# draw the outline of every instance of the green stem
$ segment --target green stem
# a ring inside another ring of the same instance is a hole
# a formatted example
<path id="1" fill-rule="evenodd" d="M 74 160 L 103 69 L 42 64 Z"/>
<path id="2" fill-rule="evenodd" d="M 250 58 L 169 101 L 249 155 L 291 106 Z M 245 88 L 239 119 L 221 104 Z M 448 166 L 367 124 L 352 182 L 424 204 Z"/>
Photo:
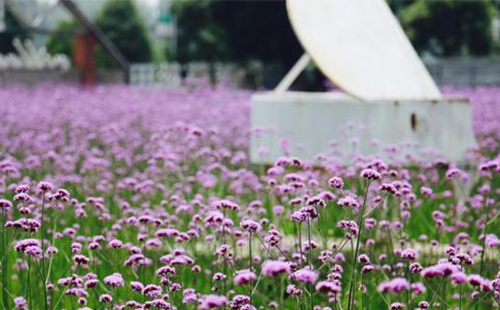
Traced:
<path id="1" fill-rule="evenodd" d="M 484 215 L 484 227 L 482 232 L 483 240 L 482 245 L 482 249 L 480 261 L 480 267 L 479 276 L 483 276 L 484 267 L 485 263 L 486 249 L 486 238 L 488 226 L 489 222 L 488 221 L 489 210 L 488 197 L 486 194 L 485 199 L 485 203 L 483 217 Z M 477 303 L 475 309 L 477 310 L 479 306 L 479 303 Z"/>
<path id="2" fill-rule="evenodd" d="M 5 230 L 6 217 L 5 208 L 2 208 L 2 245 L 2 297 L 4 309 L 9 309 L 8 290 L 8 286 L 7 288 L 8 283 L 7 279 L 8 267 L 8 260 L 7 243 L 6 228 Z"/>
<path id="3" fill-rule="evenodd" d="M 370 184 L 370 182 L 368 179 L 365 191 L 364 196 L 363 202 L 360 214 L 357 216 L 359 217 L 358 222 L 358 237 L 356 243 L 355 251 L 353 256 L 352 263 L 351 281 L 350 286 L 348 298 L 348 310 L 352 310 L 354 299 L 354 290 L 356 282 L 357 262 L 357 258 L 359 250 L 360 241 L 362 236 L 364 218 L 364 214 L 366 205 L 367 196 Z"/>
<path id="4" fill-rule="evenodd" d="M 225 296 L 227 292 L 226 290 L 228 289 L 226 288 L 227 282 L 226 284 L 227 276 L 227 264 L 225 255 L 222 257 L 223 261 L 223 272 L 225 277 L 222 281 L 223 296 L 224 295 Z M 226 244 L 225 227 L 225 222 L 224 222 L 226 218 L 226 210 L 227 209 L 223 208 L 223 216 L 222 235 L 222 242 L 221 246 Z M 226 309 L 226 306 L 224 305 L 223 309 Z"/>
<path id="5" fill-rule="evenodd" d="M 112 296 L 113 298 L 111 302 L 110 309 L 111 310 L 115 309 L 114 308 L 114 302 L 116 298 L 116 292 L 114 288 L 112 290 Z"/>
<path id="6" fill-rule="evenodd" d="M 312 253 L 311 232 L 311 219 L 309 216 L 308 221 L 308 242 L 309 262 L 309 267 L 312 272 L 313 269 Z M 310 285 L 310 309 L 313 310 L 314 306 L 314 292 L 313 287 L 314 286 Z"/>
<path id="7" fill-rule="evenodd" d="M 319 234 L 322 240 L 323 246 L 325 248 L 327 247 L 325 234 L 322 227 L 322 217 L 323 217 L 321 213 L 322 209 L 321 207 L 317 206 L 316 207 L 318 215 L 318 226 Z"/>
<path id="8" fill-rule="evenodd" d="M 308 242 L 309 266 L 309 267 L 312 272 L 312 254 L 311 237 L 311 226 L 310 219 L 309 217 L 307 224 L 308 222 Z"/>
<path id="9" fill-rule="evenodd" d="M 28 301 L 28 305 L 29 309 L 32 309 L 32 305 L 31 290 L 31 258 L 32 257 L 28 256 L 28 263 L 27 261 L 28 266 L 27 283 L 27 287 L 26 285 L 27 290 L 26 294 Z"/>
<path id="10" fill-rule="evenodd" d="M 460 285 L 459 288 L 459 310 L 462 310 L 462 285 Z"/>
<path id="11" fill-rule="evenodd" d="M 446 282 L 443 282 L 442 288 L 441 301 L 441 309 L 444 310 L 446 309 L 445 304 L 446 287 Z"/>
<path id="12" fill-rule="evenodd" d="M 252 273 L 253 269 L 253 264 L 252 247 L 252 234 L 250 231 L 249 236 L 249 269 Z M 253 290 L 251 290 L 250 293 L 250 304 L 252 304 L 253 298 Z"/>
<path id="13" fill-rule="evenodd" d="M 409 268 L 410 263 L 407 263 L 406 272 L 406 277 L 408 280 L 410 285 L 410 289 L 408 289 L 407 294 L 407 309 L 411 309 L 411 305 L 412 293 L 411 289 L 412 279 L 412 275 L 410 271 L 410 266 Z"/>
<path id="14" fill-rule="evenodd" d="M 299 261 L 301 267 L 302 265 L 302 261 L 303 257 L 302 252 L 302 243 L 301 224 L 299 221 L 298 228 L 299 244 L 299 257 L 300 255 Z"/>
<path id="15" fill-rule="evenodd" d="M 44 225 L 44 210 L 45 198 L 45 194 L 44 192 L 42 197 L 41 218 L 41 241 L 42 257 L 41 261 L 42 267 L 42 282 L 44 297 L 44 310 L 48 310 L 48 304 L 47 295 L 46 282 L 45 261 L 45 246 L 44 242 L 45 238 Z"/>
<path id="16" fill-rule="evenodd" d="M 482 247 L 483 247 L 481 255 L 480 264 L 480 270 L 479 274 L 482 276 L 483 275 L 484 265 L 485 256 L 486 250 L 486 237 L 488 225 L 488 215 L 489 211 L 488 204 L 487 200 L 486 200 L 484 220 L 485 222 L 482 234 L 483 236 L 483 240 Z"/>

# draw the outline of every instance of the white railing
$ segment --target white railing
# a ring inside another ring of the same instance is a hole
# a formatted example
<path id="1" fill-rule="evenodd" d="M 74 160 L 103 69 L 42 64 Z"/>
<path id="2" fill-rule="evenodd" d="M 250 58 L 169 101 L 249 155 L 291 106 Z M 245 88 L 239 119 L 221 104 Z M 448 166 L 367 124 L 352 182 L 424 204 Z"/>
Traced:
<path id="1" fill-rule="evenodd" d="M 149 64 L 151 63 L 141 64 L 132 64 L 130 68 L 130 83 L 144 85 L 159 85 L 171 87 L 175 87 L 180 85 L 185 82 L 189 83 L 192 81 L 210 83 L 212 74 L 217 83 L 224 83 L 236 86 L 241 80 L 244 74 L 245 70 L 230 64 L 216 64 L 213 68 L 213 75 L 210 71 L 211 69 L 208 63 L 196 62 L 190 63 L 183 65 L 172 62 L 173 63 Z"/>
<path id="2" fill-rule="evenodd" d="M 496 57 L 488 58 L 472 58 L 459 57 L 455 58 L 443 58 L 428 60 L 423 60 L 430 73 L 433 77 L 437 84 L 442 85 L 470 86 L 481 85 L 500 85 L 500 58 Z"/>

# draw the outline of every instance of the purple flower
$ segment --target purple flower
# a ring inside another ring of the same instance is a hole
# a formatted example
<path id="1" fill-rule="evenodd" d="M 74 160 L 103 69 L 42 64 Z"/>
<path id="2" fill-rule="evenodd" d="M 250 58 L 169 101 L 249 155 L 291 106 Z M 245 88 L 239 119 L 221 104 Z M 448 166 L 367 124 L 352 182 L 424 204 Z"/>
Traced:
<path id="1" fill-rule="evenodd" d="M 456 177 L 460 177 L 461 175 L 461 171 L 459 169 L 455 168 L 451 168 L 446 172 L 445 177 L 450 180 Z"/>
<path id="2" fill-rule="evenodd" d="M 381 174 L 375 170 L 373 169 L 365 169 L 361 171 L 360 176 L 363 178 L 370 180 L 377 180 L 381 179 Z"/>
<path id="3" fill-rule="evenodd" d="M 22 202 L 27 203 L 32 201 L 32 198 L 27 194 L 23 192 L 16 194 L 13 199 L 15 200 L 13 201 L 18 201 Z M 0 203 L 1 205 L 1 201 Z"/>
<path id="4" fill-rule="evenodd" d="M 450 277 L 451 281 L 456 284 L 458 285 L 462 285 L 466 283 L 467 281 L 467 276 L 465 273 L 457 271 L 458 272 L 454 272 Z"/>
<path id="5" fill-rule="evenodd" d="M 288 263 L 281 261 L 266 261 L 262 266 L 262 271 L 265 276 L 274 277 L 280 274 L 285 273 L 289 273 L 290 271 L 290 267 Z"/>
<path id="6" fill-rule="evenodd" d="M 439 276 L 446 277 L 452 274 L 458 270 L 456 266 L 450 263 L 439 263 L 436 265 L 425 268 L 421 271 L 421 275 L 424 277 L 432 277 Z"/>
<path id="7" fill-rule="evenodd" d="M 424 285 L 422 283 L 418 282 L 419 283 L 412 283 L 411 285 L 411 289 L 413 293 L 413 294 L 417 295 L 421 295 L 421 294 L 425 293 L 426 289 Z"/>
<path id="8" fill-rule="evenodd" d="M 117 239 L 116 239 L 109 241 L 109 246 L 115 249 L 121 248 L 123 246 L 123 242 Z"/>
<path id="9" fill-rule="evenodd" d="M 103 294 L 99 296 L 99 302 L 104 303 L 111 303 L 113 301 L 113 297 L 111 295 L 107 294 Z"/>
<path id="10" fill-rule="evenodd" d="M 138 292 L 142 292 L 142 291 L 144 287 L 144 286 L 141 282 L 133 281 L 129 283 L 131 284 L 130 285 L 133 291 Z"/>
<path id="11" fill-rule="evenodd" d="M 41 247 L 41 244 L 39 240 L 37 239 L 26 239 L 19 241 L 14 245 L 14 249 L 18 252 L 25 252 L 27 248 L 32 247 Z"/>
<path id="12" fill-rule="evenodd" d="M 341 291 L 341 287 L 338 285 L 332 282 L 326 281 L 321 281 L 317 283 L 316 287 L 315 287 L 318 292 L 329 293 L 339 294 Z"/>
<path id="13" fill-rule="evenodd" d="M 362 254 L 358 256 L 358 262 L 361 263 L 365 264 L 370 263 L 370 261 L 369 257 L 365 254 Z"/>
<path id="14" fill-rule="evenodd" d="M 432 189 L 428 187 L 422 186 L 420 189 L 421 194 L 425 196 L 426 197 L 431 197 L 433 195 L 433 191 Z"/>
<path id="15" fill-rule="evenodd" d="M 217 273 L 215 273 L 213 277 L 213 281 L 215 282 L 220 281 L 222 281 L 228 277 L 224 274 L 219 272 Z"/>
<path id="16" fill-rule="evenodd" d="M 161 287 L 156 285 L 150 284 L 151 285 L 146 285 L 142 290 L 142 295 L 147 296 L 151 298 L 158 298 L 162 293 L 162 289 Z"/>
<path id="17" fill-rule="evenodd" d="M 74 255 L 73 258 L 74 262 L 80 265 L 88 264 L 90 260 L 88 257 L 81 255 Z"/>
<path id="18" fill-rule="evenodd" d="M 366 265 L 362 267 L 361 272 L 361 273 L 366 274 L 374 270 L 374 266 L 372 265 Z"/>
<path id="19" fill-rule="evenodd" d="M 393 184 L 385 183 L 380 186 L 380 190 L 383 191 L 387 192 L 393 195 L 397 195 L 398 194 L 398 190 L 397 189 Z"/>
<path id="20" fill-rule="evenodd" d="M 409 267 L 411 272 L 415 274 L 416 273 L 420 273 L 423 269 L 423 268 L 419 263 L 415 262 L 413 263 L 411 263 Z"/>
<path id="21" fill-rule="evenodd" d="M 346 196 L 344 197 L 339 199 L 337 202 L 338 205 L 344 207 L 350 207 L 356 209 L 359 207 L 359 204 L 357 200 L 351 196 Z"/>
<path id="22" fill-rule="evenodd" d="M 410 285 L 409 283 L 406 279 L 402 278 L 395 278 L 387 282 L 384 282 L 379 285 L 378 290 L 382 293 L 386 293 L 397 294 L 404 291 L 408 291 L 410 289 Z"/>
<path id="23" fill-rule="evenodd" d="M 234 278 L 234 284 L 237 286 L 241 286 L 252 282 L 256 280 L 257 278 L 256 274 L 253 272 L 247 269 L 243 270 L 238 271 Z"/>
<path id="24" fill-rule="evenodd" d="M 261 226 L 260 224 L 252 220 L 245 220 L 241 222 L 240 226 L 244 229 L 248 231 L 254 233 L 252 232 L 260 231 L 262 227 Z"/>
<path id="25" fill-rule="evenodd" d="M 53 196 L 54 199 L 62 201 L 69 201 L 70 199 L 70 194 L 67 190 L 63 189 L 58 189 L 54 195 Z"/>
<path id="26" fill-rule="evenodd" d="M 399 310 L 405 308 L 405 305 L 404 304 L 399 302 L 395 302 L 390 305 L 390 310 Z"/>
<path id="27" fill-rule="evenodd" d="M 471 274 L 473 275 L 469 275 L 467 279 L 470 285 L 475 286 L 481 286 L 485 280 L 479 275 L 475 274 Z"/>
<path id="28" fill-rule="evenodd" d="M 240 210 L 240 208 L 237 204 L 232 202 L 228 200 L 221 200 L 214 203 L 214 204 L 217 209 L 222 210 L 224 209 L 234 211 Z"/>
<path id="29" fill-rule="evenodd" d="M 120 287 L 124 285 L 124 281 L 120 273 L 113 273 L 112 275 L 105 277 L 103 282 L 107 285 L 113 287 Z"/>
<path id="30" fill-rule="evenodd" d="M 27 310 L 28 308 L 28 304 L 25 298 L 23 297 L 16 297 L 15 299 L 14 297 L 15 308 L 21 310 Z"/>
<path id="31" fill-rule="evenodd" d="M 225 296 L 213 295 L 205 295 L 200 298 L 200 304 L 198 308 L 198 309 L 203 310 L 214 309 L 223 307 L 228 305 L 228 300 Z"/>
<path id="32" fill-rule="evenodd" d="M 38 183 L 37 187 L 39 191 L 43 192 L 47 192 L 52 190 L 54 187 L 52 183 L 44 181 Z"/>
<path id="33" fill-rule="evenodd" d="M 305 269 L 301 269 L 294 272 L 294 278 L 298 281 L 307 284 L 311 284 L 311 285 L 315 284 L 318 278 L 318 273 L 309 269 L 303 268 Z"/>
<path id="34" fill-rule="evenodd" d="M 353 235 L 357 235 L 359 230 L 358 227 L 357 223 L 356 223 L 353 221 L 348 221 L 342 220 L 338 222 L 337 227 L 342 229 L 346 229 L 349 233 Z M 341 254 L 340 252 L 339 254 Z"/>
<path id="35" fill-rule="evenodd" d="M 12 207 L 12 203 L 8 200 L 4 199 L 0 199 L 0 209 L 3 210 L 7 211 L 11 209 Z"/>
<path id="36" fill-rule="evenodd" d="M 175 276 L 176 272 L 174 267 L 170 266 L 163 266 L 165 267 L 161 267 L 155 272 L 160 276 Z"/>
<path id="37" fill-rule="evenodd" d="M 21 184 L 17 186 L 15 190 L 16 193 L 27 193 L 29 191 L 30 187 L 29 185 L 25 184 Z"/>
<path id="38" fill-rule="evenodd" d="M 417 252 L 415 250 L 411 249 L 406 249 L 401 252 L 401 257 L 405 259 L 411 260 L 412 261 L 416 259 L 417 257 Z"/>
<path id="39" fill-rule="evenodd" d="M 296 285 L 290 284 L 292 285 L 288 285 L 286 289 L 287 294 L 291 295 L 292 296 L 301 296 L 303 293 L 303 291 L 295 286 Z"/>
<path id="40" fill-rule="evenodd" d="M 231 301 L 230 305 L 231 309 L 239 309 L 241 310 L 241 307 L 245 305 L 250 304 L 251 298 L 245 295 L 235 295 Z"/>
<path id="41" fill-rule="evenodd" d="M 328 184 L 332 187 L 339 189 L 343 189 L 344 188 L 344 184 L 343 180 L 339 177 L 333 177 L 328 180 Z"/>

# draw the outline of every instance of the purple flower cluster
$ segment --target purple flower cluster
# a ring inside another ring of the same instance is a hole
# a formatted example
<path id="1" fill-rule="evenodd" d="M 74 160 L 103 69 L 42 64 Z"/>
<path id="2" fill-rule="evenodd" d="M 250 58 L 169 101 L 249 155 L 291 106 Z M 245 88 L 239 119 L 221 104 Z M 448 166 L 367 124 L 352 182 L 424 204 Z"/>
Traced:
<path id="1" fill-rule="evenodd" d="M 249 128 L 250 92 L 220 88 L 200 87 L 173 89 L 115 86 L 82 89 L 67 86 L 52 86 L 30 89 L 0 88 L 0 147 L 0 255 L 2 266 L 0 281 L 0 308 L 42 310 L 59 308 L 92 309 L 229 309 L 240 310 L 304 308 L 318 310 L 370 308 L 383 309 L 429 309 L 434 308 L 489 309 L 497 306 L 500 295 L 499 259 L 500 141 L 498 90 L 485 88 L 463 91 L 473 100 L 475 129 L 479 135 L 479 147 L 470 151 L 464 163 L 450 163 L 433 152 L 412 143 L 385 146 L 374 140 L 375 154 L 361 154 L 356 146 L 363 137 L 362 124 L 347 124 L 324 152 L 310 161 L 288 155 L 302 147 L 285 138 L 281 140 L 284 155 L 268 167 L 250 163 L 249 142 L 274 132 L 273 128 Z M 273 163 L 264 147 L 258 153 Z"/>

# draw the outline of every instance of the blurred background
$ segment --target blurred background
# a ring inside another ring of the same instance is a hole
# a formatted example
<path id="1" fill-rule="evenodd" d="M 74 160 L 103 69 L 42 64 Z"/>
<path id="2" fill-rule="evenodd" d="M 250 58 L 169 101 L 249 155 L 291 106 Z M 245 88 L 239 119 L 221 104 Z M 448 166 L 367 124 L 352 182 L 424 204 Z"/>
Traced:
<path id="1" fill-rule="evenodd" d="M 58 82 L 91 84 L 106 83 L 123 83 L 156 85 L 171 87 L 192 83 L 223 84 L 238 88 L 259 89 L 273 88 L 303 53 L 287 18 L 285 1 L 201 0 L 0 0 L 0 85 L 14 84 L 35 85 L 39 83 Z M 443 85 L 467 86 L 500 84 L 500 1 L 466 1 L 390 0 L 388 3 L 437 83 Z M 300 77 L 293 87 L 297 89 L 321 91 L 334 87 L 311 65 Z"/>

